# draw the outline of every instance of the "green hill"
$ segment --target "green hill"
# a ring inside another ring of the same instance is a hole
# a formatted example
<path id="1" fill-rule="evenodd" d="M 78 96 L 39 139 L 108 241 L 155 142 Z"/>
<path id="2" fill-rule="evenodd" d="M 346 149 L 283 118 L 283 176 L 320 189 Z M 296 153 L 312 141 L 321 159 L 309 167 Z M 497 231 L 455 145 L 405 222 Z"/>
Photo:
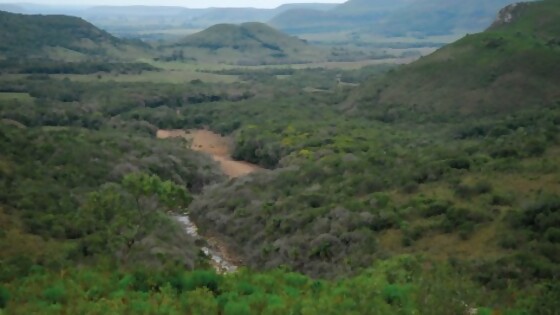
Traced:
<path id="1" fill-rule="evenodd" d="M 143 54 L 147 46 L 140 44 L 121 40 L 79 18 L 59 15 L 30 15 L 14 14 L 0 11 L 0 56 L 7 58 L 20 58 L 24 57 L 57 59 L 62 60 L 81 60 L 93 57 L 109 57 L 123 59 Z"/>
<path id="2" fill-rule="evenodd" d="M 500 12 L 500 17 L 491 28 L 482 33 L 468 36 L 412 64 L 405 66 L 382 79 L 365 83 L 356 95 L 366 106 L 399 104 L 413 107 L 417 110 L 468 113 L 508 112 L 513 109 L 533 105 L 548 104 L 560 100 L 560 26 L 560 2 L 548 0 L 536 3 L 509 6 Z"/>
<path id="3" fill-rule="evenodd" d="M 172 46 L 173 49 L 182 49 L 184 56 L 201 61 L 215 61 L 251 65 L 302 62 L 320 60 L 322 52 L 298 38 L 287 35 L 261 23 L 252 22 L 239 25 L 227 24 L 218 24 L 198 33 L 188 36 Z"/>

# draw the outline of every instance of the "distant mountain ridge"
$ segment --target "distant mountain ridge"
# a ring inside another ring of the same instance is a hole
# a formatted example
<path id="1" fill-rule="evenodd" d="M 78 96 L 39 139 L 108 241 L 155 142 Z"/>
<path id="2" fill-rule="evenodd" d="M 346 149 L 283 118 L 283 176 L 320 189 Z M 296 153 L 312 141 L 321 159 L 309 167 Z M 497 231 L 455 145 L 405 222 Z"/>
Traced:
<path id="1" fill-rule="evenodd" d="M 455 31 L 476 32 L 482 31 L 490 25 L 495 18 L 497 12 L 504 7 L 513 3 L 518 2 L 518 0 L 471 0 L 467 1 L 461 0 L 416 0 L 408 6 L 399 9 L 395 11 L 384 20 L 379 22 L 375 27 L 382 30 L 383 33 L 393 36 L 404 36 L 408 34 L 429 35 L 443 35 L 451 33 Z"/>
<path id="2" fill-rule="evenodd" d="M 450 34 L 454 32 L 475 32 L 480 31 L 489 26 L 498 10 L 506 5 L 517 2 L 513 0 L 401 0 L 395 1 L 381 0 L 377 1 L 369 0 L 351 0 L 325 12 L 321 12 L 313 10 L 301 11 L 292 10 L 280 14 L 269 21 L 271 25 L 281 30 L 294 34 L 299 34 L 309 32 L 327 32 L 339 29 L 356 30 L 388 36 L 425 36 Z"/>
<path id="3" fill-rule="evenodd" d="M 179 25 L 190 25 L 194 27 L 208 27 L 215 24 L 226 23 L 261 22 L 265 22 L 277 15 L 291 9 L 311 9 L 322 11 L 334 8 L 338 4 L 324 3 L 302 3 L 284 4 L 272 9 L 215 7 L 195 9 L 179 6 L 155 6 L 137 5 L 125 6 L 121 5 L 83 6 L 44 5 L 29 3 L 12 3 L 8 4 L 0 4 L 0 10 L 16 13 L 39 14 L 62 14 L 78 16 L 105 28 L 106 19 L 125 18 L 137 18 L 144 17 L 168 19 L 167 23 Z"/>
<path id="4" fill-rule="evenodd" d="M 415 0 L 395 0 L 391 1 L 387 0 L 374 1 L 368 0 L 351 0 L 326 11 L 322 11 L 310 9 L 293 9 L 279 14 L 269 21 L 269 24 L 281 30 L 295 34 L 309 32 L 320 32 L 331 31 L 334 29 L 351 29 L 365 26 L 370 24 L 376 19 L 384 17 L 392 11 L 407 5 Z"/>

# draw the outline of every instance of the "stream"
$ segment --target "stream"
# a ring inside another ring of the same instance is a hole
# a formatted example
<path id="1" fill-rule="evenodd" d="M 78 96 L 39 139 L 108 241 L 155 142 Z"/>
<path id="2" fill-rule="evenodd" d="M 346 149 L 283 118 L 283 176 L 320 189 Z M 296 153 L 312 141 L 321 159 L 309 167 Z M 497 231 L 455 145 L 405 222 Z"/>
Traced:
<path id="1" fill-rule="evenodd" d="M 248 163 L 240 161 L 235 161 L 231 157 L 230 139 L 227 138 L 208 130 L 192 130 L 188 131 L 182 130 L 159 130 L 156 137 L 160 139 L 175 138 L 182 138 L 187 139 L 190 143 L 190 149 L 205 153 L 211 156 L 215 161 L 219 163 L 222 172 L 231 178 L 238 178 L 252 173 L 262 169 L 261 167 Z M 233 259 L 228 259 L 228 255 L 218 240 L 210 239 L 198 234 L 198 228 L 188 215 L 173 216 L 184 228 L 187 234 L 196 239 L 203 239 L 209 244 L 201 248 L 204 253 L 210 258 L 214 267 L 218 273 L 231 273 L 236 271 L 239 266 Z"/>
<path id="2" fill-rule="evenodd" d="M 211 245 L 201 247 L 201 249 L 211 260 L 214 267 L 218 273 L 230 273 L 235 272 L 239 267 L 233 263 L 227 260 L 224 253 L 222 253 L 217 249 L 212 248 Z M 180 216 L 176 216 L 174 217 L 178 222 L 182 224 L 187 234 L 192 237 L 196 239 L 203 239 L 198 233 L 198 228 L 192 221 L 188 215 L 182 215 Z"/>

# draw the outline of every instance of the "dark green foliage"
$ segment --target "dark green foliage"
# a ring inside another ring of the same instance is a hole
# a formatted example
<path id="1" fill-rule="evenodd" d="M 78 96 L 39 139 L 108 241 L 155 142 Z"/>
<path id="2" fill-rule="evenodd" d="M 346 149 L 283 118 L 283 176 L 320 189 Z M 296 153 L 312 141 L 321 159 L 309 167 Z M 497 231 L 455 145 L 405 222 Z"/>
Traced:
<path id="1" fill-rule="evenodd" d="M 560 287 L 558 281 L 554 282 L 548 283 L 543 284 L 539 291 L 539 294 L 535 298 L 531 309 L 530 310 L 530 314 L 535 315 L 552 315 L 556 313 L 560 307 Z"/>
<path id="2" fill-rule="evenodd" d="M 39 59 L 15 59 L 0 60 L 0 72 L 5 73 L 38 74 L 92 74 L 102 72 L 110 73 L 112 72 L 124 74 L 131 73 L 136 73 L 140 74 L 144 71 L 154 71 L 158 69 L 151 65 L 144 63 L 139 63 L 95 62 L 91 61 L 83 62 L 68 62 Z"/>
<path id="3" fill-rule="evenodd" d="M 79 18 L 59 15 L 28 15 L 14 14 L 0 11 L 0 55 L 17 58 L 26 57 L 33 57 L 42 56 L 46 52 L 42 49 L 49 47 L 59 47 L 78 52 L 91 56 L 105 56 L 108 50 L 102 45 L 110 45 L 117 47 L 133 46 L 132 42 L 121 40 Z M 90 41 L 94 44 L 89 46 L 83 44 L 83 40 Z M 147 46 L 141 46 L 142 50 Z"/>
<path id="4" fill-rule="evenodd" d="M 9 313 L 25 313 L 58 314 L 62 308 L 69 312 L 80 313 L 104 310 L 114 314 L 163 314 L 167 313 L 216 315 L 221 314 L 289 314 L 293 313 L 318 314 L 337 314 L 344 313 L 367 314 L 373 310 L 381 314 L 425 314 L 438 315 L 461 314 L 467 311 L 472 304 L 478 308 L 498 302 L 502 297 L 466 279 L 446 265 L 405 257 L 400 257 L 380 263 L 356 276 L 338 281 L 313 280 L 301 275 L 279 270 L 260 273 L 241 271 L 233 275 L 223 276 L 201 271 L 189 272 L 176 270 L 172 275 L 165 271 L 134 270 L 130 271 L 76 268 L 68 269 L 63 277 L 46 273 L 36 275 L 32 278 L 15 280 L 7 285 L 17 288 L 15 298 L 19 303 L 9 304 L 5 310 Z M 543 294 L 538 300 L 529 300 L 525 303 L 515 303 L 501 310 L 509 314 L 514 311 L 522 312 L 529 308 L 542 313 L 554 304 L 554 285 L 548 288 L 543 287 Z M 177 278 L 189 286 L 189 290 L 177 290 Z M 210 291 L 205 287 L 214 282 L 219 283 L 220 290 Z M 196 279 L 194 286 L 190 286 L 190 279 Z M 490 311 L 500 311 L 498 308 L 486 308 Z M 421 265 L 429 265 L 430 269 L 424 269 Z M 93 291 L 101 292 L 97 298 Z"/>
<path id="5" fill-rule="evenodd" d="M 526 205 L 523 209 L 512 216 L 512 224 L 516 227 L 530 230 L 535 238 L 541 238 L 545 236 L 550 229 L 553 236 L 557 227 L 560 226 L 560 198 L 557 196 L 551 195 L 553 196 L 545 196 L 541 197 L 537 200 L 533 201 Z"/>
<path id="6" fill-rule="evenodd" d="M 49 287 L 44 290 L 42 294 L 43 298 L 49 303 L 54 304 L 62 304 L 66 302 L 67 300 L 67 295 L 68 297 L 67 291 L 63 283 L 55 283 Z"/>
<path id="7" fill-rule="evenodd" d="M 8 290 L 3 286 L 0 286 L 0 309 L 4 309 L 7 306 L 10 299 L 10 294 Z"/>

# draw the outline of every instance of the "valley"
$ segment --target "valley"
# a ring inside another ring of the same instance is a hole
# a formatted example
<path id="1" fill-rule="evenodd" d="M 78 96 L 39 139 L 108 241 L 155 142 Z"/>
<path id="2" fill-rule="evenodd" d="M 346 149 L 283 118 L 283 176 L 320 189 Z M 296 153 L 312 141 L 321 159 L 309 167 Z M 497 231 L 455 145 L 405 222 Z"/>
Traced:
<path id="1" fill-rule="evenodd" d="M 234 178 L 245 176 L 263 169 L 257 165 L 239 161 L 234 161 L 231 157 L 231 153 L 232 139 L 226 138 L 211 131 L 204 129 L 199 130 L 190 130 L 186 131 L 182 130 L 158 130 L 156 135 L 158 139 L 177 138 L 183 138 L 189 143 L 192 150 L 205 153 L 212 157 L 217 162 L 218 162 L 223 173 L 229 177 Z"/>
<path id="2" fill-rule="evenodd" d="M 368 1 L 353 0 L 340 4 L 288 4 L 275 8 L 221 8 L 193 9 L 169 6 L 48 6 L 24 4 L 0 5 L 0 19 L 0 314 L 132 314 L 247 315 L 256 314 L 545 315 L 556 314 L 560 297 L 560 89 L 560 6 L 557 0 L 542 0 L 513 5 L 507 0 L 459 2 L 431 0 Z"/>

